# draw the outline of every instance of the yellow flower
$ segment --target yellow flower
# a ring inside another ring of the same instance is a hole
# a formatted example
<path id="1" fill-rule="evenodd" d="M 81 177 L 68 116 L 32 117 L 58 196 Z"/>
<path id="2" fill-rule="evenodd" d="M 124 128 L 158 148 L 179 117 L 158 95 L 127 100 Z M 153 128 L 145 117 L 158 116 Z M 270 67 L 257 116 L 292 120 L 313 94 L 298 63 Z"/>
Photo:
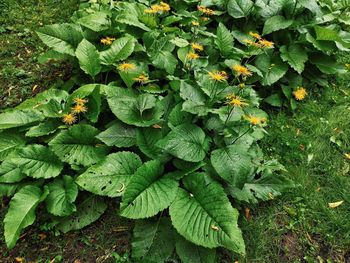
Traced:
<path id="1" fill-rule="evenodd" d="M 232 68 L 237 74 L 239 77 L 240 75 L 247 76 L 252 76 L 252 72 L 246 67 L 239 65 L 234 65 Z"/>
<path id="2" fill-rule="evenodd" d="M 76 117 L 73 113 L 68 113 L 70 114 L 66 114 L 64 115 L 62 120 L 65 124 L 70 125 L 71 125 L 76 122 L 77 118 Z"/>
<path id="3" fill-rule="evenodd" d="M 245 102 L 245 100 L 240 97 L 235 95 L 236 94 L 231 94 L 227 96 L 226 95 L 227 103 L 227 104 L 232 106 L 243 107 L 248 105 L 249 104 Z"/>
<path id="4" fill-rule="evenodd" d="M 258 42 L 259 46 L 262 48 L 272 48 L 274 47 L 274 43 L 264 39 L 260 39 Z"/>
<path id="5" fill-rule="evenodd" d="M 193 21 L 191 22 L 193 26 L 199 26 L 199 22 Z"/>
<path id="6" fill-rule="evenodd" d="M 350 159 L 350 153 L 345 153 L 344 155 L 349 161 Z"/>
<path id="7" fill-rule="evenodd" d="M 266 119 L 265 118 L 261 118 L 256 116 L 245 116 L 245 119 L 251 123 L 253 125 L 257 125 L 262 124 L 266 122 Z"/>
<path id="8" fill-rule="evenodd" d="M 203 46 L 197 43 L 191 43 L 191 46 L 193 50 L 203 51 L 204 50 Z"/>
<path id="9" fill-rule="evenodd" d="M 244 39 L 243 42 L 251 46 L 258 47 L 260 48 L 260 45 L 257 43 L 249 39 Z"/>
<path id="10" fill-rule="evenodd" d="M 258 33 L 250 32 L 249 31 L 249 35 L 256 39 L 259 39 L 260 41 L 261 37 Z"/>
<path id="11" fill-rule="evenodd" d="M 76 114 L 83 113 L 87 112 L 87 107 L 82 104 L 77 104 L 73 107 L 72 108 L 72 112 Z"/>
<path id="12" fill-rule="evenodd" d="M 307 94 L 306 89 L 302 87 L 298 87 L 293 93 L 293 94 L 295 98 L 295 99 L 300 101 L 304 99 L 305 98 Z"/>
<path id="13" fill-rule="evenodd" d="M 86 99 L 77 97 L 72 100 L 76 103 L 74 104 L 81 105 L 82 105 L 82 106 L 89 101 L 87 100 L 89 99 Z"/>
<path id="14" fill-rule="evenodd" d="M 144 83 L 149 80 L 149 77 L 145 74 L 143 73 L 141 74 L 137 77 L 133 78 L 133 80 L 141 83 Z"/>
<path id="15" fill-rule="evenodd" d="M 220 82 L 222 82 L 228 79 L 228 76 L 226 72 L 224 71 L 211 71 L 213 72 L 208 72 L 208 76 L 209 74 L 210 79 Z"/>
<path id="16" fill-rule="evenodd" d="M 197 9 L 201 12 L 209 16 L 211 15 L 215 15 L 215 14 L 214 10 L 208 8 L 203 6 L 197 6 Z"/>
<path id="17" fill-rule="evenodd" d="M 102 44 L 107 45 L 111 45 L 115 39 L 116 38 L 108 37 L 104 37 L 106 38 L 102 38 L 100 41 Z"/>
<path id="18" fill-rule="evenodd" d="M 170 10 L 170 6 L 167 4 L 163 2 L 159 2 L 161 3 L 158 5 L 153 5 L 149 8 L 144 10 L 145 13 L 151 14 L 165 12 L 169 12 Z"/>
<path id="19" fill-rule="evenodd" d="M 124 63 L 122 63 L 118 65 L 118 69 L 122 71 L 127 71 L 136 69 L 136 65 L 132 63 L 122 62 Z"/>
<path id="20" fill-rule="evenodd" d="M 199 55 L 197 53 L 193 52 L 189 52 L 187 55 L 187 57 L 189 60 L 198 59 L 199 57 Z"/>
<path id="21" fill-rule="evenodd" d="M 209 20 L 211 18 L 207 17 L 201 17 L 200 19 L 205 22 Z"/>

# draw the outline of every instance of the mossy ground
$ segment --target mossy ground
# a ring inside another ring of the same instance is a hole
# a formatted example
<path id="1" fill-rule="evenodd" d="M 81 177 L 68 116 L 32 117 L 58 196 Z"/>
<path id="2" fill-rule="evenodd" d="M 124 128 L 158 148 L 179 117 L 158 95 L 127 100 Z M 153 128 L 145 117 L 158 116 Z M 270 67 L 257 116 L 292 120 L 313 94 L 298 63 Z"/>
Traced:
<path id="1" fill-rule="evenodd" d="M 310 91 L 306 100 L 298 104 L 298 109 L 293 113 L 283 110 L 269 109 L 270 116 L 268 134 L 262 142 L 262 146 L 267 155 L 279 159 L 287 168 L 289 177 L 295 181 L 297 187 L 276 200 L 250 207 L 250 221 L 243 216 L 239 222 L 244 232 L 247 248 L 247 262 L 350 262 L 350 161 L 344 157 L 344 153 L 350 152 L 350 78 L 338 78 L 330 88 Z M 42 25 L 67 21 L 72 12 L 77 8 L 77 0 L 47 1 L 23 0 L 12 1 L 0 0 L 0 108 L 12 106 L 46 88 L 50 87 L 55 81 L 69 77 L 70 69 L 66 64 L 39 64 L 36 59 L 44 50 L 44 46 L 34 33 L 34 29 Z M 111 203 L 108 212 L 99 221 L 80 231 L 57 236 L 51 231 L 45 231 L 45 225 L 40 223 L 25 230 L 13 251 L 8 251 L 3 244 L 0 248 L 0 262 L 16 262 L 16 258 L 25 262 L 115 262 L 116 253 L 122 255 L 129 250 L 131 223 L 117 216 L 116 206 Z M 336 208 L 330 208 L 327 203 L 344 200 L 343 204 Z M 4 199 L 1 211 L 2 217 L 6 211 L 8 200 Z M 350 56 L 342 56 L 342 62 L 350 63 Z"/>

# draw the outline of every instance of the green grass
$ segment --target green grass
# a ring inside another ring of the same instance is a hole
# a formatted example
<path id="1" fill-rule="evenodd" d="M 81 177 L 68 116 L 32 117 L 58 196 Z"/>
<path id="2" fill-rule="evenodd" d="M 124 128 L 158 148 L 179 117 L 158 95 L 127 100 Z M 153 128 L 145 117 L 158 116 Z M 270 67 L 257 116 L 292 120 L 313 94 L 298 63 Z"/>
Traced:
<path id="1" fill-rule="evenodd" d="M 350 88 L 344 85 L 347 81 L 339 78 L 335 85 L 324 90 L 314 90 L 306 100 L 300 103 L 297 111 L 293 114 L 282 112 L 271 112 L 269 133 L 262 143 L 262 147 L 267 154 L 278 159 L 288 170 L 287 176 L 293 179 L 297 187 L 277 200 L 251 208 L 252 220 L 242 220 L 243 228 L 247 242 L 248 254 L 247 262 L 316 262 L 321 259 L 328 262 L 347 262 L 350 258 L 350 179 L 349 175 L 350 161 L 344 157 L 344 153 L 350 152 Z M 333 209 L 329 207 L 327 203 L 344 200 L 343 204 Z"/>
<path id="2" fill-rule="evenodd" d="M 68 66 L 61 63 L 42 65 L 37 62 L 38 56 L 44 51 L 45 47 L 35 33 L 36 29 L 43 25 L 67 21 L 71 15 L 77 8 L 78 0 L 0 0 L 0 109 L 10 106 L 16 105 L 25 99 L 47 88 L 59 79 L 68 79 L 71 70 Z"/>
<path id="3" fill-rule="evenodd" d="M 298 110 L 294 113 L 270 109 L 270 116 L 268 134 L 261 144 L 266 154 L 279 160 L 288 170 L 286 175 L 294 180 L 297 187 L 281 197 L 275 200 L 250 207 L 251 217 L 249 221 L 242 216 L 240 223 L 242 227 L 247 247 L 247 262 L 322 262 L 346 262 L 350 260 L 350 179 L 349 175 L 350 161 L 344 157 L 344 153 L 350 152 L 350 79 L 339 78 L 334 85 L 324 90 L 313 90 L 306 100 L 298 104 Z M 12 106 L 41 90 L 47 88 L 57 80 L 69 77 L 69 68 L 61 64 L 42 65 L 37 63 L 37 58 L 44 48 L 34 31 L 38 26 L 66 21 L 77 6 L 77 0 L 45 1 L 26 0 L 8 1 L 0 0 L 0 95 L 0 108 Z M 12 262 L 16 256 L 40 262 L 48 262 L 57 256 L 57 263 L 61 257 L 64 262 L 73 262 L 76 258 L 86 262 L 92 262 L 98 258 L 108 257 L 111 261 L 113 251 L 123 254 L 129 247 L 130 223 L 116 216 L 116 204 L 112 204 L 108 213 L 97 222 L 81 231 L 58 236 L 51 232 L 40 229 L 40 224 L 26 230 L 15 249 L 9 252 L 3 244 L 0 248 L 0 262 Z M 328 208 L 328 203 L 343 200 L 343 204 L 334 209 Z M 350 63 L 350 56 L 341 55 L 342 63 Z M 48 236 L 41 241 L 38 234 L 44 233 Z M 6 206 L 3 206 L 2 215 L 6 212 Z M 35 85 L 39 85 L 33 93 L 32 89 Z"/>

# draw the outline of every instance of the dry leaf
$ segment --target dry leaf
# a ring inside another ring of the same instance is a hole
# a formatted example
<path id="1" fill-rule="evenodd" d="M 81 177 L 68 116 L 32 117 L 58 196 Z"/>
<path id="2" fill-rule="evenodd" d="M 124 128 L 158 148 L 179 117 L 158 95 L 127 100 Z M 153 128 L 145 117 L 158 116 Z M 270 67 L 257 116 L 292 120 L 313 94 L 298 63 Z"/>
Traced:
<path id="1" fill-rule="evenodd" d="M 151 127 L 158 129 L 161 129 L 163 127 L 159 126 L 161 125 L 155 124 Z"/>
<path id="2" fill-rule="evenodd" d="M 336 202 L 328 203 L 328 206 L 331 208 L 335 208 L 341 205 L 344 201 L 345 200 L 343 200 Z"/>
<path id="3" fill-rule="evenodd" d="M 216 231 L 220 230 L 218 229 L 220 228 L 214 225 L 212 225 L 211 228 L 212 230 Z"/>
<path id="4" fill-rule="evenodd" d="M 250 210 L 249 208 L 245 208 L 244 212 L 245 210 L 245 218 L 248 220 L 246 221 L 250 221 L 251 217 Z"/>
<path id="5" fill-rule="evenodd" d="M 22 257 L 16 257 L 15 260 L 17 262 L 23 262 L 24 260 L 24 258 Z"/>
<path id="6" fill-rule="evenodd" d="M 43 240 L 47 238 L 47 235 L 43 233 L 39 233 L 41 234 L 38 234 L 38 237 L 41 239 L 39 240 Z"/>

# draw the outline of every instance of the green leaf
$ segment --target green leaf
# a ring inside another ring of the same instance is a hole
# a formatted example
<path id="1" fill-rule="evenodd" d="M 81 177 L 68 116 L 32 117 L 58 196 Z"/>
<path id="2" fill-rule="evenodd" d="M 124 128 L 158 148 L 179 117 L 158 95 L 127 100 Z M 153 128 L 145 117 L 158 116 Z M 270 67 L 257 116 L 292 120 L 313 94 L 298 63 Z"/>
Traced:
<path id="1" fill-rule="evenodd" d="M 4 196 L 9 197 L 14 195 L 19 186 L 19 184 L 15 183 L 12 184 L 8 183 L 0 183 L 0 196 L 2 197 Z"/>
<path id="2" fill-rule="evenodd" d="M 145 6 L 137 3 L 119 2 L 118 5 L 119 11 L 117 15 L 116 20 L 117 22 L 137 27 L 142 29 L 146 31 L 150 31 L 151 29 L 144 24 L 145 23 L 140 22 L 139 18 L 142 14 L 144 9 L 145 9 Z"/>
<path id="3" fill-rule="evenodd" d="M 293 20 L 288 20 L 283 17 L 284 16 L 279 15 L 275 15 L 267 19 L 265 22 L 263 30 L 263 35 L 266 35 L 279 30 L 288 28 L 289 27 L 293 24 Z"/>
<path id="4" fill-rule="evenodd" d="M 100 132 L 92 126 L 84 124 L 79 124 L 73 126 L 67 130 L 61 131 L 55 138 L 50 141 L 49 145 L 58 157 L 64 162 L 66 162 L 72 165 L 79 165 L 88 166 L 95 163 L 101 161 L 106 155 L 109 149 L 105 146 L 98 143 L 100 142 L 94 137 Z"/>
<path id="5" fill-rule="evenodd" d="M 49 193 L 46 199 L 46 205 L 48 212 L 56 216 L 67 216 L 71 214 L 76 211 L 76 206 L 75 208 L 74 202 L 78 194 L 78 188 L 74 181 L 73 177 L 67 176 L 63 176 L 62 180 L 57 178 L 48 185 Z"/>
<path id="6" fill-rule="evenodd" d="M 31 127 L 26 133 L 25 136 L 28 137 L 39 137 L 51 134 L 55 132 L 62 123 L 62 122 L 56 119 L 51 119 L 39 124 L 39 125 Z"/>
<path id="7" fill-rule="evenodd" d="M 222 246 L 237 253 L 245 255 L 245 246 L 241 231 L 237 225 L 238 215 L 237 210 L 232 207 L 222 187 L 214 181 L 206 183 L 205 175 L 201 173 L 196 173 L 186 176 L 183 181 L 184 189 L 179 189 L 175 200 L 171 205 L 169 210 L 173 226 L 175 227 L 179 234 L 195 244 L 210 248 Z"/>
<path id="8" fill-rule="evenodd" d="M 175 198 L 178 187 L 178 182 L 176 177 L 171 173 L 163 175 L 164 169 L 162 164 L 157 160 L 153 160 L 142 164 L 131 178 L 123 196 L 121 207 L 121 215 L 128 218 L 137 219 L 150 217 L 167 208 Z"/>
<path id="9" fill-rule="evenodd" d="M 158 159 L 162 160 L 167 158 L 166 157 L 162 150 L 156 146 L 156 144 L 159 140 L 163 138 L 163 133 L 161 129 L 157 129 L 149 127 L 145 127 L 147 128 L 138 128 L 136 132 L 136 143 L 139 148 L 143 154 L 152 159 Z"/>
<path id="10" fill-rule="evenodd" d="M 0 166 L 0 183 L 14 183 L 19 182 L 23 179 L 27 177 L 26 176 L 21 170 L 17 164 L 15 164 L 10 160 L 4 160 Z"/>
<path id="11" fill-rule="evenodd" d="M 316 36 L 316 40 L 329 41 L 337 41 L 342 42 L 343 40 L 340 35 L 339 32 L 339 30 L 337 30 L 333 27 L 332 26 L 324 27 L 316 25 L 314 28 L 315 30 Z"/>
<path id="12" fill-rule="evenodd" d="M 300 74 L 302 73 L 304 69 L 305 63 L 308 59 L 308 56 L 306 50 L 301 46 L 296 44 L 292 44 L 288 46 L 285 45 L 280 47 L 281 56 L 282 60 L 286 62 L 295 70 Z"/>
<path id="13" fill-rule="evenodd" d="M 58 176 L 63 168 L 63 165 L 54 153 L 47 147 L 41 145 L 33 144 L 17 150 L 17 151 L 8 158 L 12 163 L 20 167 L 23 173 L 31 177 L 36 178 L 52 178 Z"/>
<path id="14" fill-rule="evenodd" d="M 136 144 L 136 129 L 133 127 L 122 123 L 118 121 L 115 121 L 108 129 L 102 132 L 95 137 L 100 140 L 106 144 L 108 146 L 126 147 L 130 147 Z"/>
<path id="15" fill-rule="evenodd" d="M 182 103 L 179 103 L 172 109 L 168 117 L 168 124 L 170 128 L 173 128 L 181 124 L 186 123 L 191 123 L 192 119 L 192 117 L 189 113 L 182 110 Z"/>
<path id="16" fill-rule="evenodd" d="M 132 255 L 133 259 L 137 260 L 136 262 L 150 263 L 161 262 L 165 262 L 172 254 L 175 248 L 173 230 L 169 219 L 162 217 L 158 222 L 149 220 L 150 221 L 143 220 L 137 221 L 136 225 L 133 232 L 132 247 Z"/>
<path id="17" fill-rule="evenodd" d="M 125 187 L 128 183 L 130 179 L 137 169 L 142 163 L 138 155 L 131 152 L 118 152 L 109 155 L 101 162 L 88 168 L 86 171 L 77 178 L 76 183 L 84 189 L 91 192 L 95 194 L 112 197 L 121 196 L 125 189 Z"/>
<path id="18" fill-rule="evenodd" d="M 80 229 L 94 222 L 104 213 L 107 208 L 107 204 L 105 202 L 103 198 L 93 195 L 83 199 L 85 200 L 77 206 L 77 211 L 71 215 L 60 220 L 59 224 L 55 227 L 64 233 L 67 233 L 68 231 Z"/>
<path id="19" fill-rule="evenodd" d="M 99 32 L 105 30 L 109 28 L 111 24 L 108 18 L 106 13 L 102 12 L 97 12 L 87 15 L 85 15 L 79 19 L 78 18 L 77 23 L 92 30 L 96 32 Z"/>
<path id="20" fill-rule="evenodd" d="M 178 235 L 176 239 L 176 251 L 181 260 L 182 263 L 212 263 L 216 262 L 216 253 L 215 249 L 211 249 L 205 248 L 201 246 L 198 246 L 188 241 L 184 238 Z"/>
<path id="21" fill-rule="evenodd" d="M 280 95 L 278 94 L 273 94 L 264 99 L 264 103 L 265 102 L 273 106 L 277 107 L 281 107 L 283 103 L 283 102 Z"/>
<path id="22" fill-rule="evenodd" d="M 27 227 L 33 224 L 36 218 L 35 214 L 35 210 L 40 201 L 45 198 L 45 193 L 43 194 L 39 187 L 29 185 L 20 189 L 14 196 L 10 202 L 9 208 L 4 220 L 4 232 L 6 244 L 9 249 L 14 247 L 19 237 L 22 230 Z"/>
<path id="23" fill-rule="evenodd" d="M 233 36 L 232 36 L 230 31 L 226 28 L 224 24 L 220 23 L 217 29 L 217 37 L 214 41 L 221 53 L 224 57 L 228 57 L 233 51 Z"/>
<path id="24" fill-rule="evenodd" d="M 23 126 L 32 124 L 39 121 L 43 120 L 43 116 L 39 111 L 35 110 L 14 110 L 6 112 L 0 114 L 0 130 L 2 129 L 6 129 Z"/>
<path id="25" fill-rule="evenodd" d="M 117 87 L 111 87 L 111 92 L 107 92 L 109 93 L 108 102 L 109 106 L 114 114 L 122 121 L 127 124 L 142 127 L 147 127 L 159 122 L 161 117 L 163 113 L 163 110 L 160 103 L 157 103 L 156 97 L 150 94 L 143 94 L 139 95 L 131 90 Z"/>
<path id="26" fill-rule="evenodd" d="M 154 55 L 152 55 L 151 59 L 154 66 L 161 69 L 165 69 L 167 73 L 172 74 L 174 74 L 174 72 L 178 62 L 176 58 L 172 53 L 168 51 L 160 50 L 161 51 L 157 51 Z"/>
<path id="27" fill-rule="evenodd" d="M 183 100 L 184 100 L 182 108 L 184 111 L 201 116 L 204 116 L 208 114 L 209 109 L 207 105 L 207 99 L 205 95 L 202 90 L 198 87 L 196 87 L 182 80 L 180 83 L 180 95 Z"/>
<path id="28" fill-rule="evenodd" d="M 310 55 L 310 62 L 316 66 L 322 73 L 327 74 L 335 74 L 340 72 L 344 70 L 337 62 L 334 57 L 329 56 L 324 54 L 317 53 Z"/>
<path id="29" fill-rule="evenodd" d="M 245 149 L 241 148 L 234 144 L 224 148 L 218 149 L 213 151 L 211 155 L 211 162 L 214 168 L 220 176 L 224 179 L 231 185 L 235 186 L 242 187 L 245 182 L 252 171 L 252 162 L 250 157 Z"/>
<path id="30" fill-rule="evenodd" d="M 110 48 L 104 51 L 100 52 L 100 57 L 101 63 L 107 65 L 111 65 L 119 61 L 124 60 L 129 57 L 132 53 L 134 49 L 136 41 L 134 37 L 130 36 L 126 36 L 126 37 L 119 38 L 113 42 L 113 43 L 110 47 Z"/>
<path id="31" fill-rule="evenodd" d="M 275 54 L 275 55 L 264 54 L 256 57 L 256 59 L 255 63 L 257 67 L 257 68 L 261 70 L 264 76 L 264 77 L 261 82 L 264 86 L 269 86 L 273 84 L 283 77 L 286 73 L 288 70 L 288 65 L 282 61 L 280 57 Z"/>
<path id="32" fill-rule="evenodd" d="M 95 46 L 85 39 L 83 39 L 79 44 L 75 52 L 75 54 L 78 59 L 81 68 L 85 73 L 90 75 L 93 79 L 101 70 L 101 67 L 100 62 L 99 53 Z"/>
<path id="33" fill-rule="evenodd" d="M 229 0 L 227 6 L 227 10 L 229 15 L 235 18 L 239 18 L 246 17 L 251 13 L 254 6 L 254 5 L 253 1 L 249 0 Z"/>
<path id="34" fill-rule="evenodd" d="M 82 32 L 80 27 L 76 25 L 70 24 L 55 24 L 54 25 L 50 25 L 37 29 L 37 33 L 39 37 L 47 46 L 60 53 L 67 54 L 73 56 L 75 55 L 75 48 L 80 42 L 83 38 Z"/>
<path id="35" fill-rule="evenodd" d="M 167 152 L 175 156 L 180 159 L 191 162 L 198 162 L 204 159 L 209 148 L 209 140 L 201 128 L 193 124 L 183 124 L 176 127 L 164 138 L 160 140 L 157 144 L 157 146 L 163 149 Z"/>
<path id="36" fill-rule="evenodd" d="M 13 131 L 3 131 L 1 132 L 0 133 L 0 161 L 4 160 L 9 154 L 18 148 L 25 145 L 26 142 L 24 138 L 19 134 Z"/>

